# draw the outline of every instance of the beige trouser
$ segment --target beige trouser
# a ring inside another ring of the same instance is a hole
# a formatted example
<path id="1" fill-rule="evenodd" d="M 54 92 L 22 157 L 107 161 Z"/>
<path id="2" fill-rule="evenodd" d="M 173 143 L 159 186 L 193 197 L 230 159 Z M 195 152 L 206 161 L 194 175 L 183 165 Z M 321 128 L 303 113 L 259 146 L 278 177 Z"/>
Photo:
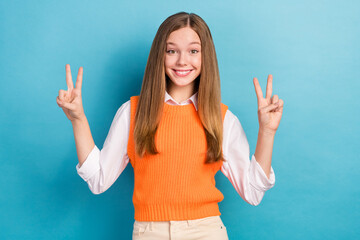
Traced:
<path id="1" fill-rule="evenodd" d="M 135 220 L 133 228 L 133 240 L 190 240 L 200 240 L 204 239 L 209 240 L 228 240 L 227 230 L 222 221 L 220 216 L 212 216 L 199 219 L 192 220 L 176 221 L 152 221 L 148 222 L 144 221 L 137 221 Z"/>

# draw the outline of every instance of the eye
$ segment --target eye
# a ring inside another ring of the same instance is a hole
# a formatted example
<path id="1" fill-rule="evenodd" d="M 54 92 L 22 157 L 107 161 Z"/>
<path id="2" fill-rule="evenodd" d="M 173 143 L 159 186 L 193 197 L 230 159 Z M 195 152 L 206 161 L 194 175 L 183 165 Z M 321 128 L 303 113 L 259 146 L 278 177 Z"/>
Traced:
<path id="1" fill-rule="evenodd" d="M 175 52 L 176 51 L 171 49 L 166 51 L 168 54 L 174 54 Z"/>
<path id="2" fill-rule="evenodd" d="M 199 51 L 195 49 L 194 49 L 190 51 L 192 52 L 190 53 L 195 54 L 199 52 Z"/>

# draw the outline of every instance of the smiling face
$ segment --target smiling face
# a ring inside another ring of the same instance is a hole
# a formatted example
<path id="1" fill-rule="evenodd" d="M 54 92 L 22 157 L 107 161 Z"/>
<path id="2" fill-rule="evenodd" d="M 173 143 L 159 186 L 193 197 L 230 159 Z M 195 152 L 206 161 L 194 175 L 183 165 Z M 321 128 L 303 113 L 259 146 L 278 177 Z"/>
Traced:
<path id="1" fill-rule="evenodd" d="M 167 87 L 169 94 L 178 101 L 184 100 L 190 97 L 194 92 L 195 80 L 199 75 L 201 71 L 201 44 L 199 36 L 194 30 L 189 27 L 185 27 L 172 32 L 169 36 L 167 40 L 165 58 L 165 71 L 170 80 Z"/>

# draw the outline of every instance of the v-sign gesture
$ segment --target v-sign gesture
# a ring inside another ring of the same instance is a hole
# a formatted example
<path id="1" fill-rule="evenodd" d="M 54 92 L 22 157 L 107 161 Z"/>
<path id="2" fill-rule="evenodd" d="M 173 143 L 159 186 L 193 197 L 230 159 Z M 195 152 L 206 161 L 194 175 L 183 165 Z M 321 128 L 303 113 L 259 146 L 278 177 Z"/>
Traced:
<path id="1" fill-rule="evenodd" d="M 257 78 L 254 78 L 253 81 L 257 97 L 258 106 L 258 110 L 259 128 L 267 132 L 275 133 L 278 128 L 282 115 L 284 102 L 281 98 L 280 100 L 277 95 L 272 96 L 272 75 L 268 75 L 266 92 L 266 96 L 264 99 L 262 91 Z"/>
<path id="2" fill-rule="evenodd" d="M 75 89 L 74 87 L 71 74 L 70 65 L 66 63 L 66 79 L 67 87 L 68 87 L 67 91 L 63 90 L 60 90 L 56 100 L 59 107 L 61 107 L 69 120 L 73 122 L 75 120 L 77 120 L 85 117 L 85 116 L 82 103 L 81 91 L 83 74 L 83 69 L 81 66 L 79 69 Z"/>

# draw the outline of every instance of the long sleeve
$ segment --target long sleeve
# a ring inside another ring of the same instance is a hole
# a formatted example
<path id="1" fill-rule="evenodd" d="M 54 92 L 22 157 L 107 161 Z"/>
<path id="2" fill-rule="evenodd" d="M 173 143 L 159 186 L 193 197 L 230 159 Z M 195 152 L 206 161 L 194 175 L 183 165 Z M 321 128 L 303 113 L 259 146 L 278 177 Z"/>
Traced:
<path id="1" fill-rule="evenodd" d="M 249 145 L 244 131 L 237 117 L 231 112 L 227 110 L 224 121 L 223 146 L 223 153 L 226 161 L 223 164 L 221 170 L 224 175 L 228 178 L 240 196 L 247 202 L 252 205 L 258 205 L 261 201 L 266 191 L 273 187 L 275 183 L 275 176 L 272 166 L 269 179 L 259 164 L 256 160 L 254 155 L 251 156 L 251 160 L 249 161 L 250 152 L 249 149 Z"/>
<path id="2" fill-rule="evenodd" d="M 85 181 L 86 181 L 91 191 L 95 194 L 99 194 L 106 191 L 117 179 L 123 171 L 129 162 L 129 159 L 127 153 L 127 146 L 130 124 L 130 101 L 126 101 L 117 111 L 112 123 L 106 139 L 101 152 L 96 145 L 94 147 L 82 165 L 77 164 L 76 169 L 79 176 Z"/>

